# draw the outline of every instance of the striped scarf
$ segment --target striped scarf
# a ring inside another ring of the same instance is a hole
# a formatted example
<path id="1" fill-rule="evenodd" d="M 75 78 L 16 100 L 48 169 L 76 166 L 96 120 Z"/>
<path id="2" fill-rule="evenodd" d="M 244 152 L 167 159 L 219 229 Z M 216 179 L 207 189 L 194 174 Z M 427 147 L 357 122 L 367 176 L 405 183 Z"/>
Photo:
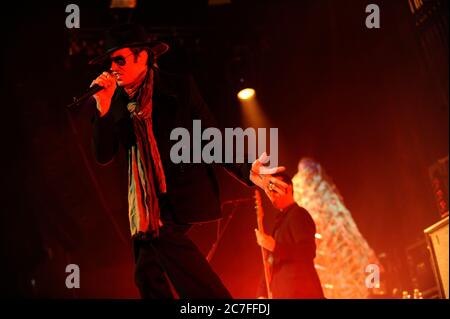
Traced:
<path id="1" fill-rule="evenodd" d="M 166 192 L 166 182 L 161 160 L 156 141 L 153 133 L 152 124 L 153 70 L 149 69 L 145 76 L 142 84 L 138 89 L 136 102 L 129 102 L 127 107 L 131 115 L 134 131 L 136 138 L 136 143 L 128 150 L 128 190 L 129 214 L 130 226 L 132 235 L 139 233 L 148 233 L 155 237 L 159 236 L 160 218 L 160 212 L 157 195 Z"/>

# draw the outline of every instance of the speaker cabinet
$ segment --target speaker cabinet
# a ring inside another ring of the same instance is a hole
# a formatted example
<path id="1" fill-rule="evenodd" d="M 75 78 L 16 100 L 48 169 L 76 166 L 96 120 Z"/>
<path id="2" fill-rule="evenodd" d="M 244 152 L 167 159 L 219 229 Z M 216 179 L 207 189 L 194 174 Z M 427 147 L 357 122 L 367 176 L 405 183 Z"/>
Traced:
<path id="1" fill-rule="evenodd" d="M 424 230 L 425 235 L 427 242 L 428 248 L 430 252 L 434 275 L 439 286 L 440 293 L 440 297 L 448 299 L 449 297 L 449 218 L 447 212 L 447 217 L 432 225 Z"/>

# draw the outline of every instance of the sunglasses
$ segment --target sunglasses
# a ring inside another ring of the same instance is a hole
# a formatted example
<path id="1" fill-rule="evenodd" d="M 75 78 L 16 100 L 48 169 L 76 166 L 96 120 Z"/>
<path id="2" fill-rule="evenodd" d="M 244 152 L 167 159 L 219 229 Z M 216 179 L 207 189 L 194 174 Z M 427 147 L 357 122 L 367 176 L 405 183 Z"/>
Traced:
<path id="1" fill-rule="evenodd" d="M 121 55 L 113 57 L 110 57 L 109 60 L 112 63 L 116 63 L 117 65 L 122 66 L 126 65 L 126 58 L 130 57 L 128 56 L 134 55 L 134 53 L 132 53 L 126 56 L 121 56 Z"/>

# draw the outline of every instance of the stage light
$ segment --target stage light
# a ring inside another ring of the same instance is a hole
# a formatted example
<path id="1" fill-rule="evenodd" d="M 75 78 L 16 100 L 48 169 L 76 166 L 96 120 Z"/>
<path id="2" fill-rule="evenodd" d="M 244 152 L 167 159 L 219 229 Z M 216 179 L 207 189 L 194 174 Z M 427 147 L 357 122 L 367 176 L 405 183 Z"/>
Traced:
<path id="1" fill-rule="evenodd" d="M 246 88 L 239 91 L 239 93 L 237 95 L 240 100 L 247 100 L 252 99 L 255 95 L 255 90 L 251 88 Z"/>
<path id="2" fill-rule="evenodd" d="M 120 9 L 135 9 L 137 0 L 111 0 L 110 8 L 113 9 L 119 8 Z"/>

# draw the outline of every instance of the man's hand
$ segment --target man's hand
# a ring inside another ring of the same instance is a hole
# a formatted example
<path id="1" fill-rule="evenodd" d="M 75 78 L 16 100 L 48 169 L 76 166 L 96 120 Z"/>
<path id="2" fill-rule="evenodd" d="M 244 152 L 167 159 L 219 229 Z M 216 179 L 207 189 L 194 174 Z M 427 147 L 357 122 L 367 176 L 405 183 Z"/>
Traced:
<path id="1" fill-rule="evenodd" d="M 104 116 L 109 110 L 111 104 L 111 100 L 113 96 L 116 89 L 116 78 L 108 72 L 103 72 L 100 76 L 95 79 L 91 84 L 91 88 L 95 83 L 105 88 L 104 89 L 95 94 L 94 97 L 97 103 L 97 108 L 100 112 L 100 116 Z"/>
<path id="2" fill-rule="evenodd" d="M 265 151 L 252 165 L 250 173 L 250 179 L 254 184 L 258 186 L 267 193 L 268 192 L 272 191 L 283 194 L 287 191 L 288 185 L 280 179 L 274 177 L 271 175 L 284 171 L 286 167 L 280 166 L 282 167 L 268 168 L 263 165 L 269 159 Z"/>
<path id="3" fill-rule="evenodd" d="M 275 248 L 275 241 L 273 237 L 264 233 L 261 232 L 257 229 L 255 229 L 255 232 L 258 245 L 268 250 L 269 251 L 273 252 Z"/>

